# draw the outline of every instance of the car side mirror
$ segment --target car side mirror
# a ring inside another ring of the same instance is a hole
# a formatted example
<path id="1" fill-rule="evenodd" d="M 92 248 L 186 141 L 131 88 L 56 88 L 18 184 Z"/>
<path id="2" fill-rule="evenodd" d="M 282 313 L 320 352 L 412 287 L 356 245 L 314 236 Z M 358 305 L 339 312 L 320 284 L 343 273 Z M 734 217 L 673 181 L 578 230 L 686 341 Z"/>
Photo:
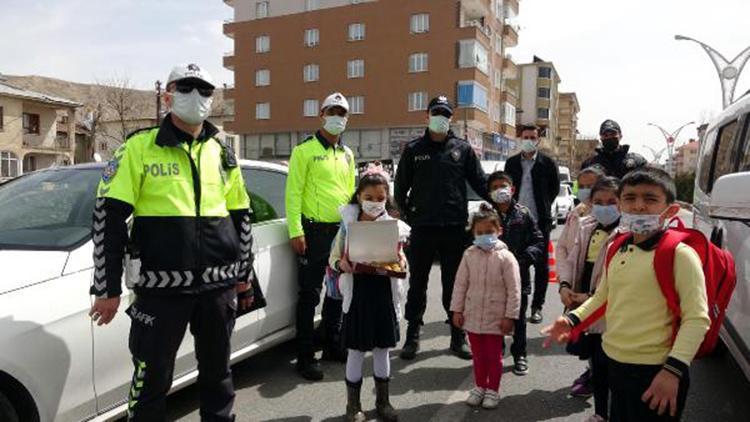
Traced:
<path id="1" fill-rule="evenodd" d="M 726 175 L 721 177 L 714 182 L 710 203 L 709 217 L 718 219 L 742 221 L 750 221 L 750 172 L 742 172 Z"/>

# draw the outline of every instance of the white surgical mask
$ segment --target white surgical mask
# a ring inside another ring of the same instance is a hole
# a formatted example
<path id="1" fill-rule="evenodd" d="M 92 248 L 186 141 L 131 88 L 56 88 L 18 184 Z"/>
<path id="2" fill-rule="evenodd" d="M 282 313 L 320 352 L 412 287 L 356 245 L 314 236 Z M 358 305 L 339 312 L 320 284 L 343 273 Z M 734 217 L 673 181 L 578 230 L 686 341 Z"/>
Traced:
<path id="1" fill-rule="evenodd" d="M 528 153 L 532 153 L 536 151 L 537 149 L 536 141 L 534 140 L 529 139 L 525 139 L 523 140 L 522 141 L 521 148 L 524 152 Z"/>
<path id="2" fill-rule="evenodd" d="M 512 198 L 512 192 L 511 188 L 505 187 L 507 188 L 500 188 L 495 190 L 490 193 L 490 196 L 493 201 L 498 204 L 502 204 L 509 203 Z"/>
<path id="3" fill-rule="evenodd" d="M 362 201 L 361 207 L 363 212 L 373 217 L 377 217 L 386 212 L 386 201 L 379 202 L 367 201 Z"/>
<path id="4" fill-rule="evenodd" d="M 429 127 L 430 131 L 440 134 L 445 134 L 449 132 L 450 126 L 450 118 L 440 115 L 430 116 L 429 121 Z"/>
<path id="5" fill-rule="evenodd" d="M 197 89 L 193 89 L 190 93 L 186 94 L 178 92 L 173 92 L 172 112 L 183 121 L 194 126 L 200 124 L 208 118 L 210 113 L 213 97 L 204 97 L 200 95 Z"/>
<path id="6" fill-rule="evenodd" d="M 325 123 L 323 128 L 332 135 L 337 136 L 345 131 L 348 120 L 348 117 L 336 116 L 324 116 Z"/>
<path id="7" fill-rule="evenodd" d="M 622 213 L 621 218 L 620 227 L 627 231 L 640 235 L 647 235 L 655 233 L 663 229 L 664 225 L 664 222 L 661 217 L 661 214 L 636 214 Z"/>

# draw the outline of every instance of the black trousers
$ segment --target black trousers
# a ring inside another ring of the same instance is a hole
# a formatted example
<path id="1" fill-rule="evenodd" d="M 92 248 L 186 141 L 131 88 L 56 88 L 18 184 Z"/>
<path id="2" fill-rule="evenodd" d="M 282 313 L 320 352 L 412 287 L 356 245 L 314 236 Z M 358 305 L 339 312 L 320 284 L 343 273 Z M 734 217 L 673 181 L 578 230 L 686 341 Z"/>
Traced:
<path id="1" fill-rule="evenodd" d="M 441 270 L 442 292 L 442 303 L 449 321 L 451 317 L 450 306 L 455 278 L 461 260 L 466 247 L 466 230 L 461 226 L 453 227 L 416 227 L 412 229 L 408 257 L 410 268 L 409 288 L 405 310 L 405 317 L 409 324 L 416 324 L 423 325 L 423 316 L 426 309 L 429 274 L 436 255 L 438 253 Z"/>
<path id="2" fill-rule="evenodd" d="M 592 380 L 594 391 L 594 397 L 595 413 L 607 420 L 609 419 L 609 396 L 610 392 L 609 388 L 608 371 L 608 359 L 602 347 L 602 334 L 588 334 L 591 351 L 591 362 Z"/>
<path id="3" fill-rule="evenodd" d="M 538 261 L 534 263 L 535 274 L 534 279 L 534 289 L 532 303 L 531 305 L 532 309 L 541 309 L 545 303 L 545 299 L 549 282 L 549 253 L 548 246 L 550 239 L 550 230 L 546 229 L 547 223 L 540 225 L 544 238 L 544 247 Z"/>
<path id="4" fill-rule="evenodd" d="M 511 346 L 511 353 L 514 359 L 527 356 L 527 322 L 526 313 L 528 308 L 529 296 L 531 292 L 530 277 L 530 265 L 523 265 L 520 267 L 521 281 L 521 303 L 519 317 L 516 321 L 515 324 L 513 336 L 513 342 Z"/>
<path id="5" fill-rule="evenodd" d="M 304 225 L 307 248 L 305 255 L 298 257 L 298 298 L 296 310 L 296 335 L 298 360 L 311 361 L 314 357 L 314 323 L 315 309 L 320 302 L 323 280 L 333 241 L 338 231 L 338 225 L 330 224 L 317 224 L 313 223 Z M 323 304 L 322 315 L 325 347 L 332 348 L 342 348 L 340 338 L 342 301 L 326 297 Z"/>
<path id="6" fill-rule="evenodd" d="M 233 421 L 231 413 L 235 395 L 229 363 L 231 335 L 234 327 L 237 307 L 235 287 L 229 287 L 192 295 L 158 295 L 140 294 L 126 312 L 131 318 L 129 345 L 135 368 L 129 395 L 128 418 L 132 421 L 164 421 L 166 408 L 165 400 L 172 383 L 176 353 L 183 339 L 188 323 L 195 340 L 195 352 L 198 363 L 198 385 L 201 405 L 200 410 L 201 419 L 207 421 Z"/>
<path id="7" fill-rule="evenodd" d="M 679 421 L 685 406 L 689 385 L 689 373 L 685 372 L 680 382 L 677 399 L 678 403 L 678 409 L 677 416 L 673 418 L 668 413 L 660 416 L 641 400 L 642 395 L 649 387 L 654 378 L 662 369 L 662 365 L 646 365 L 624 364 L 608 358 L 609 383 L 612 396 L 611 397 L 610 422 L 644 422 Z"/>

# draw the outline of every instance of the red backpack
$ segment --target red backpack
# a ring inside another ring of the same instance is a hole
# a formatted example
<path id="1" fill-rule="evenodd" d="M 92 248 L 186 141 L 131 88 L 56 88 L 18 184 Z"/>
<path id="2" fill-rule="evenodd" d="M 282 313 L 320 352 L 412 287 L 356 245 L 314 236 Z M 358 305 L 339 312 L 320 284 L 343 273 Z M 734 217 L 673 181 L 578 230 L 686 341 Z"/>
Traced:
<path id="1" fill-rule="evenodd" d="M 731 253 L 718 247 L 712 243 L 698 230 L 686 228 L 682 220 L 676 217 L 670 221 L 670 225 L 676 221 L 678 226 L 669 228 L 660 240 L 655 250 L 654 267 L 661 290 L 667 301 L 668 307 L 674 316 L 672 341 L 676 337 L 680 324 L 679 317 L 681 313 L 678 294 L 675 287 L 674 270 L 675 249 L 679 243 L 684 243 L 694 249 L 700 257 L 704 272 L 709 314 L 711 324 L 697 353 L 696 358 L 707 356 L 713 351 L 718 341 L 719 331 L 725 316 L 725 312 L 736 284 L 736 276 L 734 260 Z M 606 303 L 571 330 L 570 341 L 576 342 L 583 331 L 605 315 Z M 631 236 L 627 233 L 616 235 L 609 247 L 606 262 L 607 267 L 615 254 Z"/>

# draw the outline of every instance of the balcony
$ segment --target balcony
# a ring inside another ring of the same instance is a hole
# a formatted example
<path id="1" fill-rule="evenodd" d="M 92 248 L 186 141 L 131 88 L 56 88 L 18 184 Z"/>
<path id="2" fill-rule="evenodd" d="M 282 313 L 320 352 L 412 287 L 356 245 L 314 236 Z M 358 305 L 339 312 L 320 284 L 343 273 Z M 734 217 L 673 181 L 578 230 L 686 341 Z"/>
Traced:
<path id="1" fill-rule="evenodd" d="M 224 35 L 232 39 L 234 39 L 235 35 L 234 20 L 232 19 L 226 19 L 225 21 L 224 19 L 223 31 Z"/>
<path id="2" fill-rule="evenodd" d="M 517 93 L 511 90 L 506 87 L 504 87 L 504 88 L 501 95 L 500 100 L 501 103 L 506 102 L 516 107 L 518 98 Z"/>
<path id="3" fill-rule="evenodd" d="M 477 18 L 481 18 L 491 14 L 490 5 L 490 0 L 462 0 L 461 2 L 464 12 L 465 18 L 469 20 Z"/>
<path id="4" fill-rule="evenodd" d="M 461 28 L 468 28 L 473 27 L 477 28 L 479 32 L 480 32 L 486 36 L 488 41 L 490 41 L 493 34 L 492 29 L 490 26 L 484 24 L 484 19 L 473 19 L 467 21 L 461 25 Z"/>
<path id="5" fill-rule="evenodd" d="M 508 19 L 506 19 L 504 23 L 503 30 L 503 42 L 506 48 L 510 48 L 518 46 L 519 34 L 520 27 Z"/>
<path id="6" fill-rule="evenodd" d="M 518 67 L 516 63 L 512 60 L 512 56 L 507 53 L 503 60 L 503 68 L 502 66 L 503 74 L 504 79 L 518 79 Z"/>
<path id="7" fill-rule="evenodd" d="M 227 55 L 225 54 L 223 58 L 223 66 L 227 69 L 233 71 L 234 71 L 235 57 L 234 55 Z"/>

